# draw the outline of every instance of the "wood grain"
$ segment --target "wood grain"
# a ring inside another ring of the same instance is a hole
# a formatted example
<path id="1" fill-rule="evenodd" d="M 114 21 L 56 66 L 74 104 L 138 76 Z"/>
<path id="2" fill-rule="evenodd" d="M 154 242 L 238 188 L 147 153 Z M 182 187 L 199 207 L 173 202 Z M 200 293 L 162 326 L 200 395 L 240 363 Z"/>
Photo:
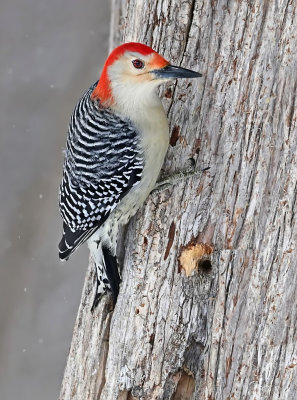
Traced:
<path id="1" fill-rule="evenodd" d="M 62 388 L 60 399 L 199 399 L 203 400 L 250 399 L 295 399 L 297 387 L 297 306 L 296 196 L 297 192 L 297 112 L 296 108 L 297 58 L 297 6 L 295 1 L 241 1 L 113 0 L 111 46 L 133 40 L 149 44 L 174 64 L 197 70 L 204 75 L 200 80 L 181 80 L 162 90 L 163 101 L 168 113 L 172 130 L 179 129 L 173 144 L 169 149 L 164 167 L 166 174 L 180 170 L 194 156 L 197 169 L 211 167 L 198 177 L 185 180 L 156 196 L 151 196 L 129 225 L 125 241 L 125 254 L 120 294 L 113 314 L 106 312 L 106 302 L 100 304 L 94 316 L 89 311 L 91 286 L 93 277 L 89 267 Z M 198 269 L 189 277 L 177 268 L 180 251 L 192 241 L 214 247 L 207 268 Z M 175 235 L 169 233 L 174 223 Z M 168 238 L 172 239 L 168 253 Z"/>

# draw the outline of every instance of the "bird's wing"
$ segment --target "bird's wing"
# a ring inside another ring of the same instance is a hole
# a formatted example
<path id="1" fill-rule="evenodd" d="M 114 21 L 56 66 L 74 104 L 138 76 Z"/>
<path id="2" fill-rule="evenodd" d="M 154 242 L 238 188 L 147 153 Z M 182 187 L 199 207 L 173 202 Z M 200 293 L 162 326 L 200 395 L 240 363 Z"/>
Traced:
<path id="1" fill-rule="evenodd" d="M 64 165 L 63 179 L 60 188 L 59 204 L 64 223 L 63 228 L 63 236 L 59 246 L 59 255 L 61 259 L 67 259 L 74 250 L 91 236 L 104 222 L 112 211 L 133 186 L 139 182 L 142 175 L 144 160 L 140 149 L 139 136 L 131 121 L 123 119 L 106 109 L 100 108 L 97 102 L 93 102 L 90 97 L 93 87 L 91 87 L 77 104 L 70 121 L 68 135 Z"/>

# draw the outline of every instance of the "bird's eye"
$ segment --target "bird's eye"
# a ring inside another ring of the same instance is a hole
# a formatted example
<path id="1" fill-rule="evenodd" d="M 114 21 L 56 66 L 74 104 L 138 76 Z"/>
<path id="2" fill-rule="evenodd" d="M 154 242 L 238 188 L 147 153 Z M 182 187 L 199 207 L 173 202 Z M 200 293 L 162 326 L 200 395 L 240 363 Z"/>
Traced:
<path id="1" fill-rule="evenodd" d="M 137 69 L 142 69 L 144 67 L 144 63 L 143 61 L 139 59 L 136 59 L 132 61 L 133 66 Z"/>

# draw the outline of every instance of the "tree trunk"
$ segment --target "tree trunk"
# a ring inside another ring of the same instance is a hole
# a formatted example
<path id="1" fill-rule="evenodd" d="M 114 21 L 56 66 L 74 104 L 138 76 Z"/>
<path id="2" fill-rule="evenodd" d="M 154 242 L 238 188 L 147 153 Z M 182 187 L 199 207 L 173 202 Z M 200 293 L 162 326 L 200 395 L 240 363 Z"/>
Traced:
<path id="1" fill-rule="evenodd" d="M 200 80 L 181 80 L 163 90 L 162 95 L 169 117 L 172 133 L 164 170 L 168 174 L 186 167 L 189 158 L 195 158 L 197 169 L 211 167 L 196 177 L 182 181 L 161 193 L 149 197 L 146 203 L 129 225 L 125 241 L 125 253 L 120 294 L 114 312 L 110 311 L 110 300 L 106 297 L 92 316 L 90 308 L 94 293 L 92 263 L 89 267 L 62 387 L 60 399 L 99 399 L 103 400 L 126 399 L 209 399 L 296 399 L 297 385 L 297 251 L 296 247 L 297 141 L 296 123 L 297 43 L 297 1 L 287 0 L 223 1 L 113 0 L 112 47 L 122 42 L 139 41 L 150 45 L 174 64 L 197 70 L 204 75 Z"/>

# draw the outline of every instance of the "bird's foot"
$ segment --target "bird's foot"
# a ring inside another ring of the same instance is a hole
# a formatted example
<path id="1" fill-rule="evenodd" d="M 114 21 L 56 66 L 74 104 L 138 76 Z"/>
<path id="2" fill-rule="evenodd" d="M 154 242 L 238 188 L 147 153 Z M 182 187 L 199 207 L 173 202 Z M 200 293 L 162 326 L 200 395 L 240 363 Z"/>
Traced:
<path id="1" fill-rule="evenodd" d="M 113 311 L 115 303 L 114 305 L 114 303 L 111 291 L 107 290 L 103 293 L 96 293 L 94 297 L 93 303 L 91 309 L 91 313 L 93 314 L 95 310 L 103 298 L 103 297 L 107 296 L 108 298 L 109 305 L 110 311 Z"/>
<path id="2" fill-rule="evenodd" d="M 91 309 L 91 312 L 92 314 L 97 307 L 99 303 L 102 298 L 106 293 L 100 293 L 96 292 Z"/>
<path id="3" fill-rule="evenodd" d="M 155 195 L 169 188 L 176 183 L 181 180 L 187 179 L 192 177 L 201 175 L 204 172 L 210 169 L 210 167 L 205 168 L 196 170 L 195 167 L 192 163 L 192 165 L 184 170 L 177 172 L 172 175 L 164 177 L 164 178 L 157 182 L 155 187 L 152 191 L 151 194 Z"/>

